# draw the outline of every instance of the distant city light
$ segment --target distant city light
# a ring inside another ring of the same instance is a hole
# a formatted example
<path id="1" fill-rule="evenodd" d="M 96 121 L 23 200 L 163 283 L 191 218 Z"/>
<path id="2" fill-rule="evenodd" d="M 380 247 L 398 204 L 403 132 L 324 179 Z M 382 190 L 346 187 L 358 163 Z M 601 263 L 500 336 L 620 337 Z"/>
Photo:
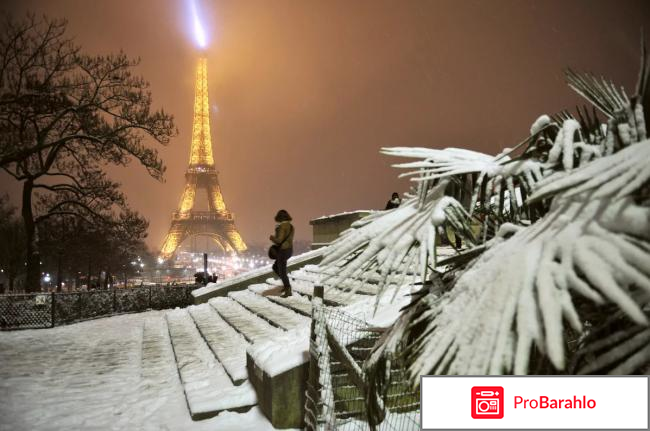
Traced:
<path id="1" fill-rule="evenodd" d="M 49 274 L 46 274 L 43 279 L 45 281 L 43 282 L 49 283 L 51 280 L 51 278 Z"/>
<path id="2" fill-rule="evenodd" d="M 239 275 L 247 271 L 252 270 L 269 263 L 266 259 L 259 255 L 247 253 L 242 255 L 233 254 L 225 255 L 209 254 L 207 270 L 210 275 L 216 274 L 219 281 L 223 281 Z M 183 272 L 192 271 L 195 273 L 202 273 L 204 270 L 202 253 L 182 250 L 176 254 L 175 259 L 176 266 L 185 267 Z"/>

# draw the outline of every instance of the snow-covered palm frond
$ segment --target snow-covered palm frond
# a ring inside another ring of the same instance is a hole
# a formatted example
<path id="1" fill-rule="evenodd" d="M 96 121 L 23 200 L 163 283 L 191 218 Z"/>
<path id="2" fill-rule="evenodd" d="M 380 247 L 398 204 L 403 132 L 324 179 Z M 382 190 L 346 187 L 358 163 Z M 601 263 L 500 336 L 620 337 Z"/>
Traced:
<path id="1" fill-rule="evenodd" d="M 576 73 L 570 68 L 565 72 L 568 84 L 571 88 L 590 102 L 609 118 L 614 118 L 616 114 L 624 109 L 629 100 L 624 90 L 616 88 L 612 81 L 607 80 L 602 77 L 599 78 L 589 73 Z"/>
<path id="2" fill-rule="evenodd" d="M 577 374 L 602 374 L 604 369 L 608 369 L 607 373 L 613 375 L 646 374 L 650 371 L 650 329 L 642 329 L 636 328 L 621 334 L 613 334 L 607 340 L 609 343 L 620 336 L 624 340 L 616 340 L 618 343 L 607 350 L 604 349 L 600 350 L 593 348 L 584 352 L 594 354 L 595 358 L 593 362 L 578 370 Z"/>
<path id="3" fill-rule="evenodd" d="M 601 186 L 595 191 L 586 187 L 580 194 L 570 189 L 555 195 L 549 212 L 533 226 L 518 229 L 511 237 L 497 236 L 484 254 L 456 279 L 452 289 L 421 316 L 428 322 L 425 335 L 420 338 L 414 351 L 411 372 L 413 377 L 429 373 L 472 374 L 527 373 L 531 350 L 535 347 L 546 354 L 556 368 L 562 370 L 565 366 L 563 327 L 565 322 L 578 332 L 582 330 L 582 319 L 573 302 L 576 295 L 596 304 L 615 304 L 629 320 L 639 325 L 648 325 L 648 318 L 642 309 L 650 300 L 650 217 L 650 208 L 637 204 L 633 194 L 641 188 L 642 178 L 647 179 L 646 165 L 650 159 L 650 141 L 646 140 L 626 148 L 613 156 L 593 162 L 567 175 L 564 180 L 572 184 L 580 184 L 586 173 L 606 177 L 592 183 Z M 636 174 L 627 180 L 636 187 L 602 187 L 613 182 L 609 170 L 602 168 L 621 160 L 635 160 L 626 167 Z M 535 191 L 540 196 L 548 195 L 546 188 L 554 186 L 551 182 Z"/>
<path id="4" fill-rule="evenodd" d="M 418 161 L 393 165 L 394 167 L 413 170 L 400 174 L 400 177 L 417 176 L 416 181 L 422 181 L 431 180 L 455 175 L 484 172 L 492 176 L 499 172 L 503 164 L 510 160 L 507 156 L 492 156 L 471 150 L 455 148 L 447 148 L 442 150 L 423 148 L 397 147 L 382 148 L 381 152 L 386 155 L 419 159 Z"/>
<path id="5" fill-rule="evenodd" d="M 346 278 L 368 279 L 368 274 L 382 276 L 379 286 L 380 294 L 387 283 L 404 283 L 407 277 L 426 279 L 427 268 L 434 268 L 436 264 L 435 242 L 438 228 L 444 225 L 450 226 L 470 243 L 483 242 L 490 238 L 502 223 L 533 222 L 548 210 L 548 204 L 536 203 L 567 187 L 580 179 L 570 174 L 576 169 L 602 157 L 604 153 L 604 146 L 583 140 L 582 125 L 566 112 L 553 119 L 545 115 L 538 118 L 531 127 L 531 135 L 512 149 L 507 149 L 498 155 L 492 156 L 473 151 L 454 148 L 441 150 L 422 148 L 383 148 L 383 152 L 388 155 L 421 159 L 416 161 L 394 165 L 409 171 L 401 175 L 414 176 L 418 190 L 400 209 L 386 213 L 376 213 L 356 223 L 329 248 L 322 265 L 338 275 L 328 281 L 333 284 Z M 474 238 L 470 226 L 470 220 L 476 210 L 482 220 L 482 238 Z M 592 175 L 603 168 L 597 164 L 580 177 L 592 178 L 591 184 L 599 178 L 611 178 Z M 627 187 L 619 191 L 624 194 L 643 178 L 636 176 L 637 183 L 629 183 Z M 534 201 L 526 198 L 538 189 L 545 189 L 547 195 L 536 192 Z M 629 169 L 619 181 L 628 179 L 636 173 Z M 586 128 L 593 128 L 594 117 L 590 117 Z M 620 133 L 610 129 L 608 136 L 618 137 Z M 594 138 L 595 132 L 586 130 L 585 134 Z M 629 164 L 621 163 L 620 168 L 626 170 Z M 460 189 L 461 193 L 452 193 L 449 189 Z M 460 205 L 459 200 L 465 200 L 465 209 Z M 461 198 L 471 196 L 470 202 Z M 551 183 L 550 187 L 539 187 Z"/>
<path id="6" fill-rule="evenodd" d="M 380 395 L 385 396 L 391 381 L 393 367 L 397 361 L 402 367 L 406 361 L 409 342 L 412 342 L 411 335 L 421 333 L 424 329 L 426 323 L 421 320 L 422 313 L 434 306 L 440 293 L 446 289 L 439 273 L 432 273 L 431 279 L 424 288 L 412 294 L 413 298 L 412 302 L 403 309 L 399 318 L 381 337 L 375 345 L 369 357 L 364 364 L 364 372 L 368 378 L 369 383 Z"/>
<path id="7" fill-rule="evenodd" d="M 529 197 L 529 202 L 533 202 L 547 198 L 563 190 L 565 198 L 585 193 L 592 193 L 591 198 L 600 198 L 606 196 L 611 196 L 615 199 L 631 194 L 635 190 L 639 188 L 650 179 L 650 163 L 639 163 L 639 160 L 650 160 L 650 155 L 647 144 L 636 146 L 630 151 L 621 151 L 609 157 L 599 159 L 568 176 L 561 172 L 549 176 L 540 182 L 537 190 Z"/>
<path id="8" fill-rule="evenodd" d="M 611 374 L 615 375 L 638 374 L 647 374 L 650 369 L 650 328 L 629 322 L 620 311 L 611 311 L 605 321 L 593 328 L 590 327 L 579 341 L 578 348 L 572 358 L 569 372 L 579 374 Z M 650 318 L 650 308 L 645 308 L 646 315 Z"/>
<path id="9" fill-rule="evenodd" d="M 399 176 L 413 176 L 412 180 L 416 182 L 438 180 L 451 177 L 470 178 L 471 200 L 468 206 L 471 215 L 478 208 L 495 207 L 494 215 L 497 226 L 504 221 L 519 222 L 526 205 L 526 198 L 541 180 L 559 170 L 569 171 L 602 156 L 603 150 L 597 145 L 591 144 L 598 134 L 593 131 L 595 118 L 586 114 L 579 116 L 585 124 L 583 133 L 583 125 L 566 112 L 553 118 L 543 114 L 531 125 L 531 135 L 511 149 L 506 149 L 498 155 L 492 156 L 468 150 L 449 148 L 441 150 L 421 148 L 383 148 L 382 152 L 389 155 L 401 157 L 420 158 L 421 160 L 393 165 L 396 167 L 409 170 Z M 531 214 L 527 214 L 523 217 L 531 219 Z M 590 139 L 583 140 L 583 134 Z"/>
<path id="10" fill-rule="evenodd" d="M 390 377 L 390 360 L 397 355 L 405 356 L 415 385 L 422 374 L 581 373 L 647 373 L 650 369 L 650 146 L 646 129 L 646 110 L 650 101 L 650 69 L 644 47 L 636 94 L 630 98 L 609 81 L 568 71 L 567 78 L 571 87 L 593 104 L 608 118 L 602 125 L 595 110 L 579 109 L 576 116 L 564 111 L 554 116 L 540 116 L 531 127 L 531 136 L 513 149 L 493 157 L 455 150 L 397 149 L 383 150 L 390 155 L 420 158 L 419 162 L 397 165 L 418 173 L 415 181 L 471 176 L 474 186 L 470 212 L 478 207 L 500 227 L 493 238 L 469 249 L 463 259 L 452 258 L 450 272 L 432 275 L 430 285 L 442 280 L 444 287 L 433 291 L 425 285 L 417 294 L 417 298 L 386 333 L 366 364 L 367 377 L 382 389 Z M 513 197 L 512 186 L 522 194 L 521 218 L 501 219 L 504 189 Z M 491 211 L 497 199 L 499 211 Z"/>
<path id="11" fill-rule="evenodd" d="M 389 283 L 400 285 L 407 281 L 412 283 L 425 279 L 428 269 L 436 267 L 436 239 L 439 227 L 446 225 L 470 241 L 473 239 L 468 214 L 461 204 L 453 198 L 444 194 L 449 180 L 444 180 L 433 186 L 425 182 L 420 184 L 420 192 L 406 201 L 398 208 L 388 211 L 374 214 L 357 222 L 328 248 L 321 264 L 323 274 L 335 273 L 324 280 L 328 283 L 336 283 L 349 278 L 366 279 L 378 273 L 381 277 L 378 288 L 381 295 Z"/>
<path id="12" fill-rule="evenodd" d="M 609 155 L 621 148 L 646 139 L 648 137 L 646 125 L 646 116 L 644 112 L 644 103 L 650 95 L 650 90 L 648 86 L 648 78 L 650 71 L 648 67 L 647 55 L 644 41 L 642 41 L 641 67 L 634 97 L 629 98 L 623 88 L 617 89 L 613 83 L 603 78 L 599 78 L 587 73 L 579 74 L 569 69 L 566 73 L 567 81 L 570 87 L 600 110 L 608 119 L 605 139 L 601 139 L 601 153 Z"/>
<path id="13" fill-rule="evenodd" d="M 474 210 L 478 201 L 485 207 L 489 206 L 496 197 L 500 215 L 502 215 L 506 196 L 512 212 L 523 203 L 521 199 L 516 199 L 517 194 L 514 188 L 518 185 L 514 178 L 517 174 L 525 175 L 531 185 L 541 178 L 541 169 L 532 160 L 514 161 L 508 155 L 511 150 L 506 151 L 499 155 L 493 156 L 478 152 L 455 148 L 447 148 L 442 150 L 419 148 L 394 147 L 381 149 L 384 154 L 398 157 L 421 158 L 417 161 L 397 164 L 393 167 L 409 170 L 399 177 L 413 176 L 413 181 L 417 182 L 438 180 L 452 178 L 460 179 L 468 177 L 472 194 L 471 204 L 467 205 L 471 214 Z M 461 185 L 468 181 L 460 180 Z"/>

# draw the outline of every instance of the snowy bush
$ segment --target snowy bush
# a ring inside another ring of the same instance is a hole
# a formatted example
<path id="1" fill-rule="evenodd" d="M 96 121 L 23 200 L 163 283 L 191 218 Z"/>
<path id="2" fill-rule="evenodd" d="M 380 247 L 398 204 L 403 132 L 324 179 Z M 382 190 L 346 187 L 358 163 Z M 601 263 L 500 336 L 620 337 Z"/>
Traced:
<path id="1" fill-rule="evenodd" d="M 633 97 L 604 79 L 567 70 L 568 85 L 594 106 L 536 119 L 531 128 L 531 135 L 519 144 L 495 156 L 460 149 L 384 148 L 383 153 L 416 160 L 396 165 L 415 181 L 414 193 L 401 207 L 362 219 L 329 248 L 322 264 L 331 273 L 338 273 L 330 283 L 353 277 L 363 280 L 379 274 L 391 283 L 422 283 L 422 287 L 395 325 L 382 337 L 365 369 L 378 388 L 386 387 L 392 356 L 405 354 L 415 384 L 421 374 L 588 373 L 628 374 L 649 371 L 650 359 L 650 142 L 647 138 L 645 109 L 649 105 L 648 66 L 644 47 L 638 84 Z M 442 263 L 436 258 L 436 237 L 443 227 L 461 236 L 469 247 Z M 439 273 L 440 264 L 445 262 L 448 272 Z M 471 200 L 463 206 L 462 197 L 471 194 Z M 386 291 L 388 283 L 380 283 L 380 293 Z M 481 226 L 478 236 L 472 226 Z"/>

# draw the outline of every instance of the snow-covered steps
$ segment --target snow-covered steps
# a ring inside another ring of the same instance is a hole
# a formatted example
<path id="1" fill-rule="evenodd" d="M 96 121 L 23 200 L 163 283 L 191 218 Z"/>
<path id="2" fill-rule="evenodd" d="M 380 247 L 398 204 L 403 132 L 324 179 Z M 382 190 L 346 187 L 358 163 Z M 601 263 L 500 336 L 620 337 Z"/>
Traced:
<path id="1" fill-rule="evenodd" d="M 379 285 L 384 283 L 384 289 L 386 289 L 407 283 L 411 283 L 419 280 L 416 275 L 407 273 L 394 272 L 387 276 L 387 277 L 375 271 L 364 272 L 362 276 L 357 276 L 356 278 L 348 277 L 346 280 L 333 283 L 338 271 L 330 268 L 321 268 L 315 265 L 308 265 L 294 272 L 290 275 L 295 279 L 301 280 L 315 284 L 322 283 L 326 288 L 335 288 L 347 292 L 351 291 L 363 295 L 371 295 L 376 296 L 379 291 Z"/>
<path id="2" fill-rule="evenodd" d="M 312 265 L 309 266 L 291 273 L 291 278 L 294 280 L 298 280 L 316 285 L 322 281 L 325 286 L 347 292 L 352 291 L 359 294 L 366 295 L 376 295 L 378 292 L 378 286 L 369 280 L 365 283 L 360 280 L 356 280 L 352 279 L 339 282 L 336 284 L 331 284 L 322 276 L 331 276 L 335 275 L 334 271 L 329 271 L 325 272 Z"/>
<path id="3" fill-rule="evenodd" d="M 257 403 L 257 396 L 252 386 L 248 381 L 236 387 L 226 372 L 210 350 L 195 325 L 187 310 L 183 309 L 170 310 L 166 315 L 167 322 L 179 373 L 192 419 L 197 420 L 209 418 L 224 410 L 245 411 Z"/>
<path id="4" fill-rule="evenodd" d="M 188 307 L 188 310 L 201 334 L 214 354 L 227 372 L 234 384 L 238 385 L 244 382 L 248 377 L 246 366 L 246 349 L 249 345 L 245 338 L 220 317 L 216 310 L 206 303 L 201 305 Z"/>
<path id="5" fill-rule="evenodd" d="M 252 284 L 247 286 L 247 290 L 248 290 L 254 293 L 262 295 L 266 292 L 272 289 L 282 291 L 278 289 L 283 285 L 281 281 L 277 285 L 273 279 L 268 279 L 272 282 L 268 283 L 268 282 L 256 284 Z"/>
<path id="6" fill-rule="evenodd" d="M 288 297 L 274 296 L 267 296 L 266 298 L 271 301 L 293 310 L 307 317 L 311 317 L 312 308 L 310 300 L 305 296 L 297 294 L 292 294 L 294 295 Z"/>
<path id="7" fill-rule="evenodd" d="M 141 365 L 141 378 L 145 387 L 155 391 L 160 387 L 166 387 L 172 378 L 177 378 L 173 360 L 174 356 L 171 348 L 168 330 L 166 321 L 163 316 L 147 318 L 144 322 L 143 329 Z"/>
<path id="8" fill-rule="evenodd" d="M 256 294 L 247 290 L 229 293 L 229 296 L 246 308 L 264 319 L 273 325 L 285 330 L 291 329 L 300 325 L 309 325 L 310 319 L 301 314 L 296 313 L 290 309 L 276 303 L 270 301 L 264 297 Z"/>
<path id="9" fill-rule="evenodd" d="M 334 306 L 343 305 L 347 305 L 369 297 L 366 295 L 360 295 L 349 292 L 345 292 L 331 287 L 325 287 L 324 292 L 324 302 Z M 292 284 L 293 291 L 305 296 L 313 297 L 314 283 L 296 279 Z"/>
<path id="10" fill-rule="evenodd" d="M 267 321 L 257 316 L 232 299 L 227 297 L 217 297 L 209 300 L 209 305 L 213 307 L 225 321 L 246 338 L 251 343 L 266 340 L 283 332 L 282 330 L 269 324 Z"/>

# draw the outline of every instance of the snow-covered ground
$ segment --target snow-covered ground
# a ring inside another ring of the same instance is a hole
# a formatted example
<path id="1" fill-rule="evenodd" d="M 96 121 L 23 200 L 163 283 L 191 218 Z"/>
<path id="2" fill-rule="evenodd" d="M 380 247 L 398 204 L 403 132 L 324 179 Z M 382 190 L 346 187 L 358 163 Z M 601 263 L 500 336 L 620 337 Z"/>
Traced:
<path id="1" fill-rule="evenodd" d="M 192 421 L 187 404 L 194 414 L 209 413 L 233 406 L 243 408 L 257 402 L 250 383 L 246 382 L 245 355 L 246 350 L 256 359 L 257 365 L 273 376 L 308 360 L 310 320 L 311 305 L 307 296 L 268 299 L 257 295 L 274 288 L 272 283 L 232 293 L 227 297 L 212 298 L 207 304 L 169 312 L 159 311 L 111 317 L 50 329 L 0 332 L 0 430 L 118 429 L 141 430 L 270 430 L 274 429 L 256 406 L 244 413 L 223 412 L 208 420 Z M 325 298 L 348 306 L 345 310 L 374 326 L 387 326 L 399 315 L 399 309 L 409 301 L 410 286 L 392 287 L 377 303 L 374 295 L 353 294 L 328 287 Z M 313 293 L 312 269 L 304 273 L 306 280 L 294 279 L 294 292 Z M 233 387 L 232 379 L 242 384 Z"/>
<path id="2" fill-rule="evenodd" d="M 0 430 L 133 430 L 274 430 L 256 406 L 242 414 L 225 412 L 213 418 L 195 422 L 191 420 L 171 349 L 158 351 L 161 358 L 142 356 L 143 327 L 145 320 L 164 319 L 164 312 L 153 311 L 95 320 L 57 328 L 8 332 L 0 332 Z"/>

